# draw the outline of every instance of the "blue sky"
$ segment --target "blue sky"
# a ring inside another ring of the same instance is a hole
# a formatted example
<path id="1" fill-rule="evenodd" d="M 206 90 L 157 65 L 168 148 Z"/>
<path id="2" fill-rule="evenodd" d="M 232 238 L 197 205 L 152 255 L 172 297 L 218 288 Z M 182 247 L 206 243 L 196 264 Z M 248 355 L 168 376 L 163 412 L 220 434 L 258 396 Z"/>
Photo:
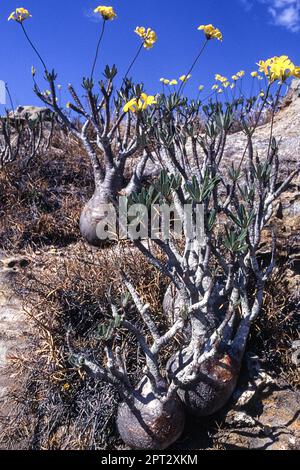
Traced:
<path id="1" fill-rule="evenodd" d="M 82 76 L 89 74 L 101 24 L 91 13 L 98 4 L 113 5 L 119 17 L 108 24 L 95 76 L 99 78 L 106 63 L 117 65 L 121 75 L 125 71 L 139 44 L 139 38 L 132 32 L 137 25 L 152 27 L 158 33 L 158 42 L 152 50 L 144 50 L 132 72 L 136 81 L 144 81 L 147 91 L 152 94 L 160 90 L 159 77 L 176 78 L 188 71 L 189 66 L 200 48 L 203 40 L 203 33 L 196 30 L 200 24 L 212 23 L 221 29 L 224 37 L 223 43 L 211 40 L 186 89 L 187 94 L 194 96 L 200 83 L 210 88 L 213 82 L 214 73 L 218 73 L 230 76 L 238 70 L 243 69 L 249 72 L 255 69 L 255 63 L 260 59 L 275 55 L 287 54 L 295 63 L 300 64 L 300 0 L 122 0 L 97 1 L 85 0 L 25 0 L 23 4 L 14 0 L 2 0 L 0 7 L 0 79 L 8 83 L 15 104 L 39 104 L 39 100 L 34 96 L 30 69 L 33 64 L 41 74 L 41 66 L 26 42 L 19 25 L 13 22 L 7 22 L 8 15 L 17 7 L 23 6 L 31 12 L 33 17 L 25 22 L 26 29 L 50 68 L 55 68 L 58 74 L 58 81 L 64 88 L 70 82 L 79 87 Z M 40 88 L 46 88 L 41 77 Z M 68 99 L 63 90 L 63 101 Z"/>

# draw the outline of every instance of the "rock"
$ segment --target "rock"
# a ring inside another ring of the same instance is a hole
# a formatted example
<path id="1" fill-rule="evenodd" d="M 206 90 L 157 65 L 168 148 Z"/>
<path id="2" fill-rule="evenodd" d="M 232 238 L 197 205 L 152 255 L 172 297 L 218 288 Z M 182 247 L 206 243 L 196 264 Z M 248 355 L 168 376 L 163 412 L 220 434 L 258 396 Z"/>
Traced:
<path id="1" fill-rule="evenodd" d="M 296 92 L 296 96 L 299 97 L 300 97 L 300 79 L 293 79 L 291 83 L 290 88 L 293 92 Z"/>
<path id="2" fill-rule="evenodd" d="M 298 341 L 294 341 L 292 344 L 292 349 L 293 351 L 291 359 L 294 365 L 295 364 L 296 366 L 300 366 L 300 340 Z"/>
<path id="3" fill-rule="evenodd" d="M 246 410 L 241 413 L 240 411 L 230 410 L 227 415 L 225 421 L 226 430 L 220 430 L 217 439 L 226 449 L 285 450 L 300 450 L 300 423 L 299 414 L 300 392 L 287 388 L 273 391 L 266 395 L 261 392 Z"/>
<path id="4" fill-rule="evenodd" d="M 267 386 L 275 384 L 275 380 L 268 374 L 264 370 L 261 365 L 259 358 L 251 352 L 245 353 L 245 355 L 248 372 L 248 383 L 243 387 L 239 388 L 234 392 L 233 397 L 234 404 L 233 402 L 234 409 L 239 409 L 244 407 L 248 405 L 258 394 L 260 392 L 266 388 Z"/>
<path id="5" fill-rule="evenodd" d="M 10 111 L 8 115 L 9 119 L 14 120 L 27 120 L 31 122 L 37 122 L 40 118 L 43 122 L 47 121 L 51 121 L 53 114 L 51 110 L 45 107 L 29 106 L 18 106 L 15 111 Z"/>
<path id="6" fill-rule="evenodd" d="M 30 264 L 30 260 L 28 258 L 24 257 L 16 257 L 2 258 L 1 260 L 1 254 L 0 256 L 0 269 L 2 279 L 5 277 L 9 276 L 9 275 L 17 272 L 25 268 Z"/>
<path id="7" fill-rule="evenodd" d="M 237 427 L 238 428 L 248 427 L 252 427 L 256 425 L 256 421 L 250 416 L 243 412 L 240 412 L 232 411 L 228 413 L 226 420 L 226 424 Z"/>
<path id="8" fill-rule="evenodd" d="M 282 178 L 286 177 L 298 162 L 300 150 L 300 136 L 299 132 L 300 120 L 300 115 L 299 80 L 293 82 L 293 88 L 291 91 L 293 98 L 276 114 L 274 119 L 273 134 L 279 146 L 280 172 Z M 228 136 L 225 149 L 222 165 L 225 172 L 232 163 L 240 162 L 245 149 L 247 145 L 247 139 L 243 131 L 239 131 Z M 254 154 L 257 154 L 263 161 L 268 151 L 270 137 L 271 123 L 267 122 L 268 123 L 258 126 L 253 136 L 253 142 Z M 187 149 L 188 155 L 192 155 L 192 144 L 188 140 Z M 203 155 L 203 151 L 199 144 L 198 151 L 199 155 Z M 190 166 L 195 167 L 193 159 Z M 297 181 L 300 181 L 300 176 Z"/>
<path id="9" fill-rule="evenodd" d="M 291 83 L 288 91 L 282 103 L 281 108 L 283 108 L 290 105 L 293 101 L 297 100 L 300 96 L 300 80 L 298 79 L 293 79 Z"/>
<path id="10" fill-rule="evenodd" d="M 22 307 L 22 302 L 13 292 L 10 286 L 11 279 L 19 270 L 24 268 L 29 264 L 29 260 L 23 257 L 7 258 L 4 253 L 0 253 L 0 436 L 5 438 L 5 420 L 10 419 L 16 409 L 12 401 L 13 394 L 17 392 L 18 388 L 18 380 L 23 380 L 11 369 L 11 358 L 20 354 L 27 349 L 30 332 L 28 321 Z M 5 449 L 5 443 L 0 441 L 0 449 Z"/>
<path id="11" fill-rule="evenodd" d="M 258 357 L 249 352 L 245 355 L 248 372 L 249 383 L 242 389 L 237 390 L 233 397 L 233 399 L 224 415 L 225 430 L 220 430 L 215 439 L 227 449 L 252 449 L 279 450 L 300 449 L 300 426 L 299 413 L 300 393 L 288 387 L 278 389 L 276 381 L 265 372 Z"/>

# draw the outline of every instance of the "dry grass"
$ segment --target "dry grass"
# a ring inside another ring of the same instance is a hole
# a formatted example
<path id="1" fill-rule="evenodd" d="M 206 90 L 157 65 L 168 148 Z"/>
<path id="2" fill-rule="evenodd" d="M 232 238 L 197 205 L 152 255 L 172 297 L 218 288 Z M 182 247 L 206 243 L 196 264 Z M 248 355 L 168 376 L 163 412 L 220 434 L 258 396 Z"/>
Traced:
<path id="1" fill-rule="evenodd" d="M 45 245 L 63 246 L 79 239 L 78 219 L 83 203 L 93 191 L 93 183 L 90 165 L 85 153 L 74 139 L 62 132 L 57 131 L 53 137 L 52 148 L 36 157 L 25 170 L 21 170 L 17 162 L 6 166 L 0 173 L 0 246 L 4 249 L 18 250 L 30 246 L 35 248 Z"/>
<path id="2" fill-rule="evenodd" d="M 292 342 L 300 339 L 300 328 L 299 299 L 293 290 L 288 280 L 291 274 L 288 267 L 287 260 L 281 260 L 281 263 L 272 278 L 265 293 L 263 308 L 262 312 L 253 328 L 248 347 L 256 352 L 260 358 L 264 361 L 264 365 L 273 376 L 278 380 L 298 388 L 300 387 L 300 369 L 291 362 L 292 348 Z"/>

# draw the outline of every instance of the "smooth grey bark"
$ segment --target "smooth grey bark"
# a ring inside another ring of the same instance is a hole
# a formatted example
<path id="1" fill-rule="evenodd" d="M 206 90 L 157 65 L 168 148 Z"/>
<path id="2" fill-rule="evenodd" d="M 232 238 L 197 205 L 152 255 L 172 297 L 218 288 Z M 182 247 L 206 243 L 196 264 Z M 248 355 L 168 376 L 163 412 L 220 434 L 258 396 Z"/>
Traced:
<path id="1" fill-rule="evenodd" d="M 214 355 L 198 366 L 195 380 L 187 385 L 177 389 L 177 393 L 189 413 L 195 416 L 209 416 L 215 413 L 225 406 L 235 389 L 239 376 L 243 354 L 238 355 L 234 353 L 232 349 L 228 346 L 227 350 L 216 351 Z M 187 365 L 192 359 L 191 351 L 187 348 L 177 353 L 175 357 L 171 358 L 167 366 L 169 379 L 176 382 L 179 371 L 184 369 L 184 365 Z"/>
<path id="2" fill-rule="evenodd" d="M 144 450 L 142 449 L 157 450 L 163 450 L 167 448 L 176 441 L 181 435 L 183 431 L 185 423 L 185 413 L 182 405 L 179 399 L 175 395 L 165 400 L 161 399 L 153 388 L 148 378 L 144 377 L 135 391 L 130 401 L 125 401 L 119 406 L 117 420 L 117 424 L 118 430 L 123 441 L 133 449 Z M 167 385 L 162 379 L 159 388 L 163 397 L 167 390 Z"/>
<path id="3" fill-rule="evenodd" d="M 113 169 L 107 171 L 104 180 L 96 184 L 95 191 L 91 199 L 87 202 L 82 211 L 79 224 L 81 233 L 85 240 L 90 244 L 98 247 L 103 245 L 103 240 L 99 239 L 97 232 L 97 226 L 101 220 L 105 217 L 105 209 L 108 204 L 115 204 L 117 201 L 117 195 L 119 191 L 121 191 L 123 185 L 122 176 L 117 170 Z"/>

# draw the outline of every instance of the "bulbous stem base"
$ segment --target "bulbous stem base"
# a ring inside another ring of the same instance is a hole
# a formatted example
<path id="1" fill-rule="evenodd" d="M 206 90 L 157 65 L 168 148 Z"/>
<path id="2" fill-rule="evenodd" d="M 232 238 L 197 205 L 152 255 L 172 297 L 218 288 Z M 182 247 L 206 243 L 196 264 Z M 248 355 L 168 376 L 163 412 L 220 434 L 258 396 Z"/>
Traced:
<path id="1" fill-rule="evenodd" d="M 130 404 L 123 402 L 119 407 L 117 421 L 117 426 L 121 437 L 125 444 L 133 449 L 144 450 L 162 450 L 167 448 L 179 438 L 183 431 L 185 423 L 185 413 L 182 405 L 176 396 L 164 402 L 157 397 L 153 392 L 149 381 L 146 377 L 140 384 L 136 395 Z"/>

